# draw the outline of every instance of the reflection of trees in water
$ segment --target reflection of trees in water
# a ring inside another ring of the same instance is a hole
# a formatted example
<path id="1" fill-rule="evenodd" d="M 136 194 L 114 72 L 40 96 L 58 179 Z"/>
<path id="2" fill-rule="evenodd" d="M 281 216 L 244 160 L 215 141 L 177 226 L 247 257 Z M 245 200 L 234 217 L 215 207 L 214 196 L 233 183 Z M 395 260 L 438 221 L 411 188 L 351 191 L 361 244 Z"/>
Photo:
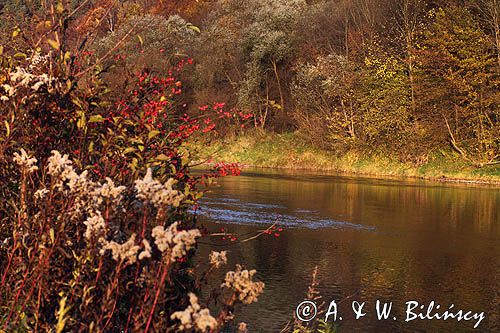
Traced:
<path id="1" fill-rule="evenodd" d="M 373 303 L 377 298 L 395 301 L 399 317 L 404 316 L 404 302 L 414 299 L 424 302 L 433 300 L 447 307 L 453 303 L 460 308 L 491 312 L 498 311 L 500 255 L 498 244 L 498 222 L 500 191 L 486 188 L 472 188 L 413 182 L 406 183 L 391 181 L 357 180 L 327 177 L 313 178 L 287 177 L 244 177 L 225 179 L 221 191 L 243 202 L 274 204 L 282 208 L 269 208 L 280 214 L 317 214 L 324 218 L 375 226 L 375 232 L 347 229 L 341 230 L 328 228 L 317 230 L 289 229 L 278 239 L 253 241 L 238 250 L 241 260 L 258 269 L 272 294 L 263 296 L 262 303 L 273 302 L 276 309 L 302 299 L 314 265 L 319 267 L 320 288 L 326 298 L 342 299 L 357 292 L 357 298 Z M 431 328 L 435 323 L 422 323 L 415 324 Z M 402 324 L 398 322 L 385 324 L 395 328 Z M 492 316 L 489 320 L 498 324 L 498 318 Z M 384 324 L 373 322 L 375 326 Z"/>
<path id="2" fill-rule="evenodd" d="M 498 267 L 495 275 L 495 284 L 496 286 L 493 291 L 494 295 L 493 300 L 491 304 L 491 308 L 488 314 L 489 316 L 489 327 L 488 327 L 491 332 L 500 332 L 500 267 Z"/>
<path id="3" fill-rule="evenodd" d="M 377 181 L 368 179 L 349 181 L 332 178 L 325 178 L 323 182 L 295 177 L 288 179 L 262 177 L 248 182 L 231 181 L 223 185 L 231 188 L 227 192 L 232 192 L 237 189 L 240 194 L 245 197 L 245 190 L 257 188 L 261 191 L 270 193 L 272 197 L 283 202 L 292 210 L 311 206 L 320 211 L 348 217 L 369 218 L 370 209 L 375 210 L 379 209 L 380 217 L 385 216 L 391 219 L 393 223 L 406 223 L 408 219 L 425 224 L 431 221 L 441 224 L 443 228 L 473 227 L 475 232 L 498 232 L 498 228 L 494 223 L 498 218 L 499 214 L 500 192 L 494 189 L 451 186 L 414 182 L 408 183 L 385 181 Z M 400 218 L 395 221 L 395 215 Z"/>

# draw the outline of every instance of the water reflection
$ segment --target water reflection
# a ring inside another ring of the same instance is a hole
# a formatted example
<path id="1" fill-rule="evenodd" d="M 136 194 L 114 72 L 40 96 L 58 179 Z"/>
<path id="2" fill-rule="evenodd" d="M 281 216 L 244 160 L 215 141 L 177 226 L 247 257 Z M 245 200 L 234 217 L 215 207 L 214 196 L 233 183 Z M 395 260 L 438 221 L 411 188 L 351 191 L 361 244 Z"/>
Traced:
<path id="1" fill-rule="evenodd" d="M 285 226 L 285 231 L 280 238 L 269 237 L 229 247 L 232 266 L 239 261 L 258 270 L 260 279 L 266 282 L 266 291 L 257 304 L 252 305 L 238 319 L 248 321 L 255 331 L 277 332 L 292 315 L 296 305 L 304 298 L 311 271 L 317 264 L 320 270 L 321 290 L 327 300 L 351 297 L 373 304 L 378 299 L 395 302 L 397 321 L 376 321 L 374 311 L 362 320 L 356 321 L 345 312 L 342 331 L 404 331 L 453 332 L 470 330 L 473 324 L 467 323 L 424 321 L 404 324 L 404 302 L 408 300 L 427 302 L 434 300 L 446 307 L 451 304 L 476 311 L 485 311 L 490 314 L 480 328 L 485 331 L 497 321 L 492 314 L 500 313 L 498 301 L 500 266 L 500 192 L 497 188 L 460 186 L 418 181 L 403 181 L 317 175 L 303 175 L 295 173 L 249 171 L 238 177 L 224 178 L 220 186 L 207 196 L 200 212 L 201 221 L 213 229 L 224 227 L 239 233 L 249 233 L 262 228 L 262 224 L 277 222 Z M 201 246 L 201 252 L 208 252 L 208 246 Z M 349 309 L 349 303 L 345 302 L 344 312 Z"/>

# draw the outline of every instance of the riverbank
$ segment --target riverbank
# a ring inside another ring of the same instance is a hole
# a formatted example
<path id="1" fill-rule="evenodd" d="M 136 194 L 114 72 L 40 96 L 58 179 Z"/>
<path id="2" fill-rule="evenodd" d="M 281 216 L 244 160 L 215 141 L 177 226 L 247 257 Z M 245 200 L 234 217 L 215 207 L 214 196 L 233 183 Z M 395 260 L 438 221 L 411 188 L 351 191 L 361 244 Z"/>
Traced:
<path id="1" fill-rule="evenodd" d="M 415 178 L 451 182 L 500 185 L 500 165 L 486 167 L 479 169 L 469 165 L 462 160 L 451 151 L 442 151 L 433 156 L 423 165 L 417 166 L 411 163 L 403 163 L 393 158 L 373 154 L 369 156 L 354 152 L 349 152 L 342 156 L 337 156 L 331 152 L 315 148 L 300 139 L 295 133 L 282 134 L 248 135 L 236 137 L 212 144 L 210 150 L 216 155 L 216 159 L 228 162 L 238 162 L 245 166 L 268 168 L 277 168 L 333 172 L 346 174 L 385 177 Z"/>

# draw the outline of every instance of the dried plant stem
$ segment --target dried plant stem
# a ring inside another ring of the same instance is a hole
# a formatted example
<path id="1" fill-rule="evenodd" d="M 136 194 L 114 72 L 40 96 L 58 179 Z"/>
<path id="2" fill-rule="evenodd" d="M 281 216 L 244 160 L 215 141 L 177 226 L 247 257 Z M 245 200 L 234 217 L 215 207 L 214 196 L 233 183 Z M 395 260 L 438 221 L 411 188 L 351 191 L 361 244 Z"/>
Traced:
<path id="1" fill-rule="evenodd" d="M 107 304 L 106 303 L 108 299 L 113 293 L 116 289 L 116 293 L 115 298 L 113 302 L 113 306 L 108 318 L 103 328 L 104 331 L 107 325 L 108 325 L 110 321 L 113 316 L 116 306 L 117 300 L 119 293 L 118 284 L 121 271 L 122 262 L 120 261 L 115 270 L 115 276 L 111 285 L 108 289 L 105 296 L 104 301 L 103 299 L 103 304 Z M 98 327 L 104 318 L 104 315 L 105 311 L 103 311 L 100 316 L 99 320 L 98 321 Z"/>
<path id="2" fill-rule="evenodd" d="M 14 241 L 14 245 L 10 255 L 9 258 L 6 268 L 2 277 L 1 286 L 4 287 L 4 283 L 5 283 L 7 279 L 7 275 L 9 271 L 12 261 L 13 258 L 15 254 L 16 251 L 17 253 L 18 244 L 16 238 Z"/>
<path id="3" fill-rule="evenodd" d="M 163 271 L 161 277 L 160 282 L 158 286 L 156 291 L 155 296 L 151 310 L 149 316 L 144 332 L 144 333 L 148 333 L 154 313 L 158 300 L 163 284 L 164 285 L 168 272 L 169 262 L 167 262 L 167 264 L 163 267 Z"/>

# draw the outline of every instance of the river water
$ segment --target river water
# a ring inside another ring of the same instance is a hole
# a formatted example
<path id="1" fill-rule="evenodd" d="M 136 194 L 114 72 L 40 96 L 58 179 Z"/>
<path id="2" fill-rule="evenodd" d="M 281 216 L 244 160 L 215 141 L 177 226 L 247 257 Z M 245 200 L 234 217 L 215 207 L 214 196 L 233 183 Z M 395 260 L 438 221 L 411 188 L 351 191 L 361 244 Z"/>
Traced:
<path id="1" fill-rule="evenodd" d="M 499 332 L 500 298 L 500 189 L 496 187 L 456 185 L 414 180 L 386 180 L 273 170 L 255 170 L 247 169 L 238 177 L 225 177 L 203 200 L 199 212 L 199 220 L 211 231 L 218 231 L 222 228 L 241 235 L 240 240 L 253 235 L 273 223 L 284 230 L 278 235 L 265 235 L 249 242 L 229 244 L 218 237 L 211 237 L 211 244 L 200 244 L 201 255 L 207 256 L 210 248 L 229 251 L 229 269 L 239 262 L 258 271 L 256 277 L 266 283 L 265 291 L 258 301 L 238 312 L 237 320 L 247 322 L 251 332 L 278 332 L 293 316 L 296 306 L 305 299 L 312 272 L 318 266 L 319 291 L 327 305 L 333 300 L 339 303 L 338 312 L 344 319 L 338 322 L 340 332 L 471 332 L 475 321 L 414 320 L 406 323 L 406 302 L 413 300 L 425 305 L 434 300 L 445 311 L 453 303 L 455 310 L 462 309 L 475 312 L 485 312 L 486 319 L 481 322 L 477 331 Z M 378 320 L 375 314 L 375 304 L 377 300 L 394 303 L 389 320 Z M 365 302 L 365 316 L 356 321 L 351 307 L 353 301 Z"/>

